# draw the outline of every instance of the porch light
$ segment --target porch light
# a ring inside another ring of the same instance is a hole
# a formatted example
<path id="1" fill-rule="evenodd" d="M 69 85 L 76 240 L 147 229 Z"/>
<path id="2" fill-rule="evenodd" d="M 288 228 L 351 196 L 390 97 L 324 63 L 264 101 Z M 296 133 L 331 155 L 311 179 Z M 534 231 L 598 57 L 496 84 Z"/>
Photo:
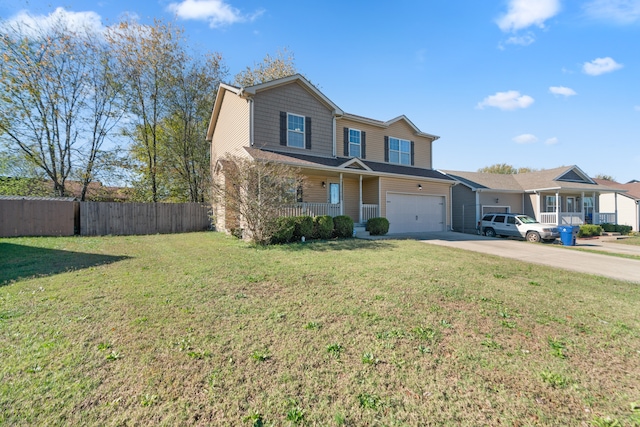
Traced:
<path id="1" fill-rule="evenodd" d="M 417 186 L 419 191 L 420 190 L 421 191 L 422 190 L 422 186 L 423 185 L 419 184 Z"/>
<path id="2" fill-rule="evenodd" d="M 495 201 L 495 203 L 499 203 L 499 198 L 496 198 Z"/>
<path id="3" fill-rule="evenodd" d="M 326 182 L 324 181 L 322 181 L 321 186 L 322 184 L 322 188 L 326 188 Z"/>

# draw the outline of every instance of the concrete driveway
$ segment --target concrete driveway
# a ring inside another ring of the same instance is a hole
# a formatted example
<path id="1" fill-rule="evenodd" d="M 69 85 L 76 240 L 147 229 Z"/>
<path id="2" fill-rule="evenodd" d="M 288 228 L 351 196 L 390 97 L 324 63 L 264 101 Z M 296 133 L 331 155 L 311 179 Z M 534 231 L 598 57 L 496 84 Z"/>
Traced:
<path id="1" fill-rule="evenodd" d="M 623 258 L 614 256 L 584 252 L 565 248 L 558 244 L 537 244 L 511 239 L 492 238 L 475 235 L 453 232 L 442 232 L 438 233 L 427 233 L 384 236 L 388 238 L 406 238 L 416 239 L 431 244 L 456 248 L 520 260 L 526 262 L 544 265 L 626 281 L 640 283 L 640 260 Z M 594 250 L 620 253 L 640 256 L 640 247 L 615 243 L 605 238 L 591 240 L 583 239 L 578 239 L 576 247 Z"/>

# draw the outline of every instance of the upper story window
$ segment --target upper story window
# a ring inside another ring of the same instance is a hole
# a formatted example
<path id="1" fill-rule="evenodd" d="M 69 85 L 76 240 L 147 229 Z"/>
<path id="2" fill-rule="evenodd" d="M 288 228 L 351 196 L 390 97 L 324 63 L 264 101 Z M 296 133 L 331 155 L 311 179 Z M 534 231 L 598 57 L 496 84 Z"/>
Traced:
<path id="1" fill-rule="evenodd" d="M 305 117 L 289 113 L 287 115 L 287 145 L 293 147 L 301 148 L 305 148 Z"/>
<path id="2" fill-rule="evenodd" d="M 361 131 L 354 129 L 349 129 L 349 155 L 352 157 L 361 157 Z"/>
<path id="3" fill-rule="evenodd" d="M 388 155 L 390 163 L 395 163 L 405 165 L 411 165 L 411 141 L 406 140 L 392 137 L 389 137 L 389 150 Z"/>
<path id="4" fill-rule="evenodd" d="M 366 132 L 361 130 L 344 127 L 344 153 L 343 153 L 345 157 L 357 157 L 362 159 L 366 159 Z"/>
<path id="5" fill-rule="evenodd" d="M 311 117 L 280 111 L 280 145 L 285 146 L 307 149 L 311 149 Z"/>

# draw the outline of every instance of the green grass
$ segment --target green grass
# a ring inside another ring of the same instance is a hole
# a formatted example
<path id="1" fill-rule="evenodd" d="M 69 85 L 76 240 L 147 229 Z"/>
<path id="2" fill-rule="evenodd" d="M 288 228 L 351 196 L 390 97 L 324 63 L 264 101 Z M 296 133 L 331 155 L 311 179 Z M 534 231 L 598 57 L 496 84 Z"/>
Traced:
<path id="1" fill-rule="evenodd" d="M 406 240 L 359 241 L 347 240 L 257 248 L 217 233 L 91 238 L 24 238 L 0 239 L 0 425 L 352 425 L 595 425 L 610 420 L 626 426 L 640 425 L 637 408 L 640 397 L 640 286 L 627 283 Z"/>
<path id="2" fill-rule="evenodd" d="M 640 255 L 625 254 L 621 253 L 614 252 L 602 250 L 583 248 L 572 246 L 561 246 L 562 248 L 572 250 L 584 252 L 604 255 L 622 258 L 640 260 Z"/>
<path id="3" fill-rule="evenodd" d="M 640 236 L 634 236 L 636 237 L 631 237 L 622 239 L 618 239 L 612 241 L 620 244 L 635 245 L 640 246 Z"/>

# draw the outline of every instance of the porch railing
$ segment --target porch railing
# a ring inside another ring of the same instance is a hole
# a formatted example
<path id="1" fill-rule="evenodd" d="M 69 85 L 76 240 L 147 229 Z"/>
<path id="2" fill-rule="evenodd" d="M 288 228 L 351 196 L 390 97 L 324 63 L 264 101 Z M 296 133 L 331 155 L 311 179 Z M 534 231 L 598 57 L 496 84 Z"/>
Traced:
<path id="1" fill-rule="evenodd" d="M 581 225 L 586 222 L 582 212 L 562 212 L 558 213 L 554 212 L 545 212 L 540 214 L 540 222 L 545 224 L 568 225 Z M 616 217 L 615 213 L 593 213 L 593 224 L 612 223 L 616 222 Z"/>
<path id="2" fill-rule="evenodd" d="M 361 222 L 364 223 L 370 219 L 371 218 L 379 217 L 378 205 L 376 204 L 364 204 L 362 205 L 361 216 Z"/>
<path id="3" fill-rule="evenodd" d="M 594 224 L 601 224 L 606 223 L 615 224 L 616 222 L 616 214 L 614 213 L 594 213 Z"/>
<path id="4" fill-rule="evenodd" d="M 286 217 L 307 215 L 314 216 L 329 215 L 333 217 L 340 215 L 340 204 L 320 203 L 301 202 L 293 205 L 288 205 L 281 208 L 280 214 Z"/>

